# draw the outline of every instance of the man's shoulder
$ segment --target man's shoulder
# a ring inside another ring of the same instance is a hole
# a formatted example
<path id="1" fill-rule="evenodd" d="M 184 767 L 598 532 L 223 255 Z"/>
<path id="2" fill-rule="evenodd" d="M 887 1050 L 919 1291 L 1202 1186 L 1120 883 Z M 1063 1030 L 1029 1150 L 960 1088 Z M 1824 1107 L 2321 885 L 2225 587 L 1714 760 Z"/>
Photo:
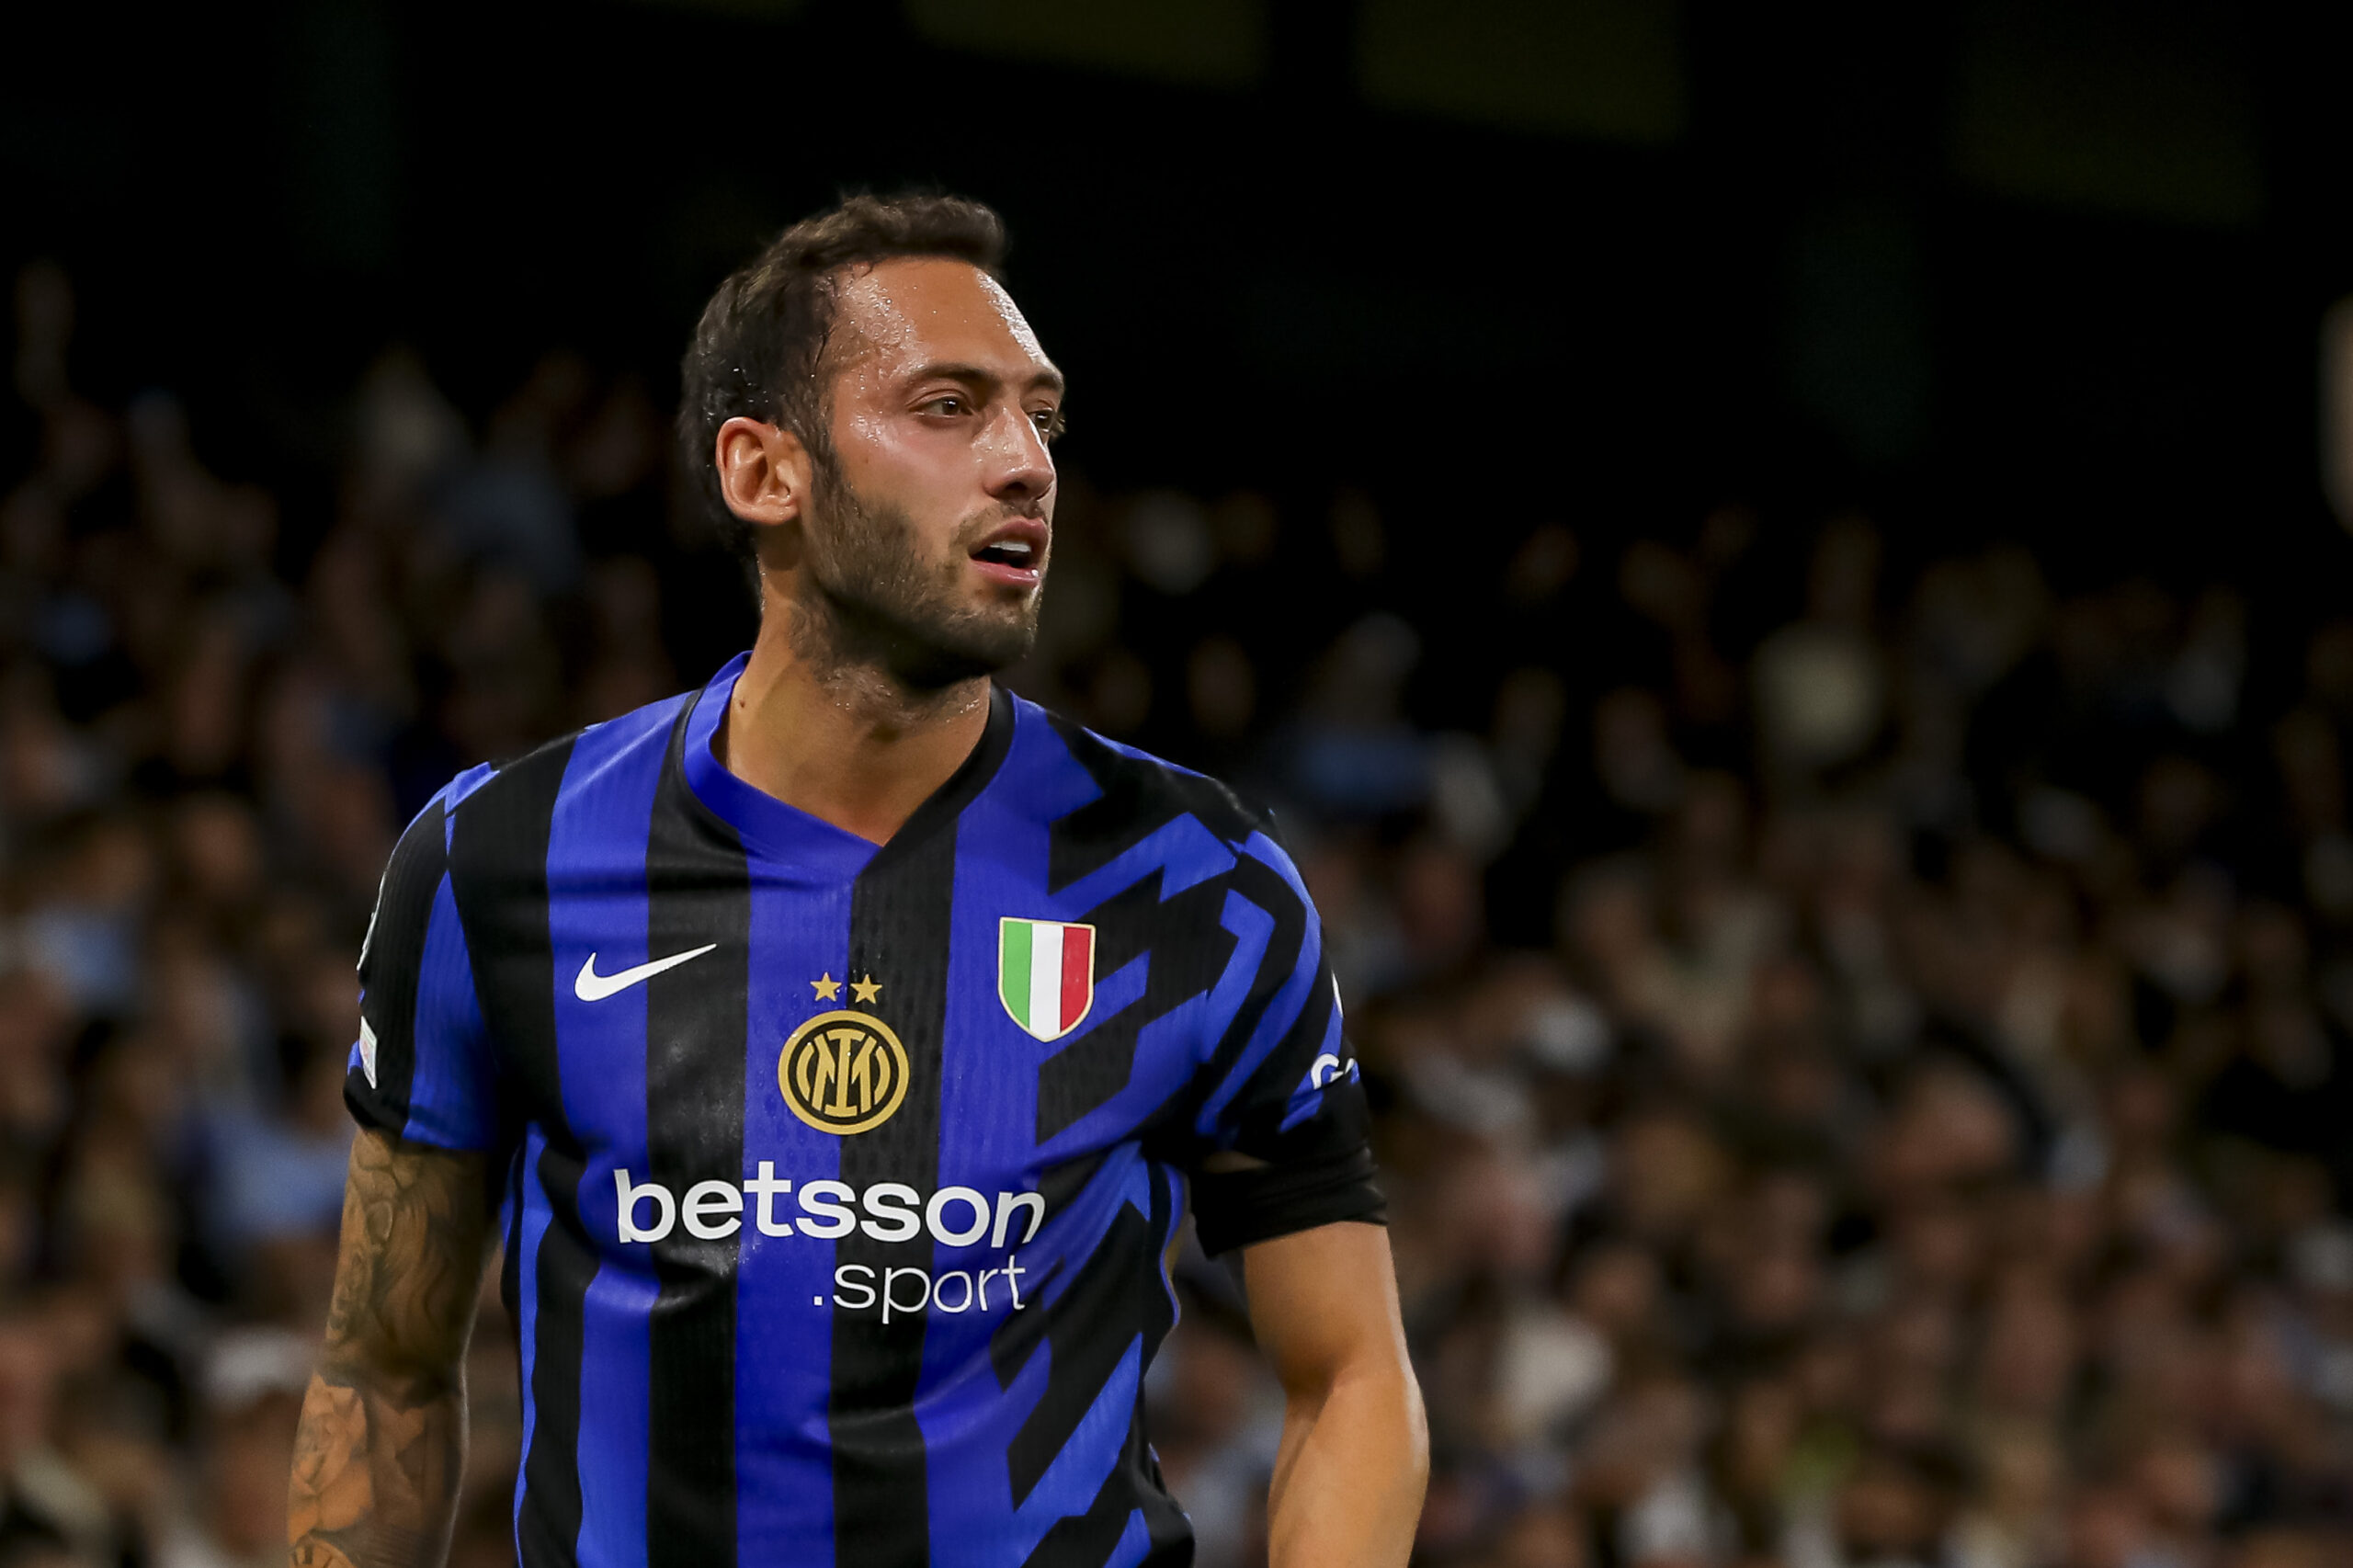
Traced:
<path id="1" fill-rule="evenodd" d="M 624 714 L 563 733 L 510 760 L 479 764 L 456 775 L 433 799 L 441 816 L 504 814 L 504 809 L 531 799 L 546 809 L 561 790 L 578 787 L 593 775 L 613 769 L 660 766 L 677 722 L 697 692 L 690 689 L 643 706 Z"/>
<path id="2" fill-rule="evenodd" d="M 1021 698 L 1014 699 L 1022 722 L 1047 727 L 1093 787 L 1085 803 L 1053 818 L 1057 838 L 1131 840 L 1180 817 L 1191 817 L 1216 838 L 1236 846 L 1260 836 L 1273 839 L 1273 812 L 1218 778 L 1094 732 L 1073 720 Z"/>

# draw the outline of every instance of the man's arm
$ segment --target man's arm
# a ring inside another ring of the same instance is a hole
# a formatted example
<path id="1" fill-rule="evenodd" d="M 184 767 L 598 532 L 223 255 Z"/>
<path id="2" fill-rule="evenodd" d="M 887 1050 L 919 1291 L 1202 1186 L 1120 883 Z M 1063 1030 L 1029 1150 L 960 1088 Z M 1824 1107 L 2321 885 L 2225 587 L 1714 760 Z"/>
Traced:
<path id="1" fill-rule="evenodd" d="M 349 1164 L 336 1281 L 322 1359 L 308 1387 L 298 1432 L 290 1502 L 291 1568 L 431 1568 L 446 1557 L 463 1464 L 465 1430 L 463 1364 L 491 1231 L 483 1154 L 440 1150 L 363 1130 L 355 1140 Z"/>
<path id="2" fill-rule="evenodd" d="M 1427 1470 L 1427 1437 L 1420 1392 L 1407 1357 L 1386 1229 L 1377 1224 L 1337 1221 L 1247 1246 L 1242 1253 L 1253 1328 L 1286 1394 L 1285 1416 L 1269 1498 L 1270 1557 L 1273 1568 L 1399 1568 L 1407 1562 L 1423 1499 Z"/>

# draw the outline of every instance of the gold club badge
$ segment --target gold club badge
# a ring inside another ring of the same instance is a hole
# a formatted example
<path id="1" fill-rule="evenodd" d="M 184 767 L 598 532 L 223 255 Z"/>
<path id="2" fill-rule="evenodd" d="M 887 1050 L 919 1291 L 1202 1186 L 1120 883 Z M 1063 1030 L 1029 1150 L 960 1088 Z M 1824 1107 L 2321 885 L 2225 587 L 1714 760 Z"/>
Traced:
<path id="1" fill-rule="evenodd" d="M 838 1010 L 819 1014 L 801 1025 L 786 1041 L 778 1063 L 778 1083 L 786 1104 L 801 1120 L 822 1131 L 844 1136 L 867 1131 L 890 1119 L 904 1098 L 909 1073 L 908 1054 L 892 1029 L 880 1019 L 863 1012 Z"/>

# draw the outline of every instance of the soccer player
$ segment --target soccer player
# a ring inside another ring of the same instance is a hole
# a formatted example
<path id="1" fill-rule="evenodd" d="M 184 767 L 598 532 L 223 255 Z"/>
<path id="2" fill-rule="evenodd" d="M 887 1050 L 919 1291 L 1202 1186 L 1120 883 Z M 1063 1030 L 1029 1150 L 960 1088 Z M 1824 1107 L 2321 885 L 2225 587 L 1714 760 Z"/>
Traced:
<path id="1" fill-rule="evenodd" d="M 428 1564 L 445 1554 L 463 1452 L 462 1358 L 487 1254 L 501 1234 L 525 1403 L 514 1534 L 523 1567 L 1181 1563 L 1192 1547 L 1142 1427 L 1143 1375 L 1176 1312 L 1165 1267 L 1188 1189 L 1203 1246 L 1240 1254 L 1253 1324 L 1287 1397 L 1269 1507 L 1276 1565 L 1404 1563 L 1422 1495 L 1426 1448 L 1357 1080 L 1314 910 L 1267 822 L 1214 782 L 1098 738 L 991 683 L 1030 646 L 1050 556 L 1063 380 L 995 276 L 1003 234 L 988 209 L 952 198 L 854 199 L 791 228 L 715 293 L 686 358 L 680 426 L 686 459 L 763 606 L 756 645 L 698 689 L 453 779 L 400 839 L 360 960 L 363 1020 L 347 1085 L 357 1119 L 334 1309 L 301 1423 L 290 1522 L 295 1564 Z M 1172 439 L 1211 436 L 1204 409 L 1179 413 Z"/>

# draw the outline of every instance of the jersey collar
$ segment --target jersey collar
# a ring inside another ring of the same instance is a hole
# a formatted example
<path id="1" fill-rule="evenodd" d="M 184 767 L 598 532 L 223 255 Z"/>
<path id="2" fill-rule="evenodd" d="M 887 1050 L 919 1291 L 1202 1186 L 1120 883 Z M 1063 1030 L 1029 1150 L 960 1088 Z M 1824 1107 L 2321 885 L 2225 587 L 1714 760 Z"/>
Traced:
<path id="1" fill-rule="evenodd" d="M 679 764 L 695 800 L 733 829 L 749 852 L 835 879 L 852 880 L 872 864 L 896 858 L 938 832 L 949 829 L 996 775 L 1011 746 L 1016 710 L 1007 691 L 992 684 L 989 721 L 979 743 L 954 774 L 925 801 L 888 843 L 881 846 L 766 793 L 728 771 L 714 756 L 710 744 L 750 654 L 736 654 L 694 698 L 684 729 Z"/>

